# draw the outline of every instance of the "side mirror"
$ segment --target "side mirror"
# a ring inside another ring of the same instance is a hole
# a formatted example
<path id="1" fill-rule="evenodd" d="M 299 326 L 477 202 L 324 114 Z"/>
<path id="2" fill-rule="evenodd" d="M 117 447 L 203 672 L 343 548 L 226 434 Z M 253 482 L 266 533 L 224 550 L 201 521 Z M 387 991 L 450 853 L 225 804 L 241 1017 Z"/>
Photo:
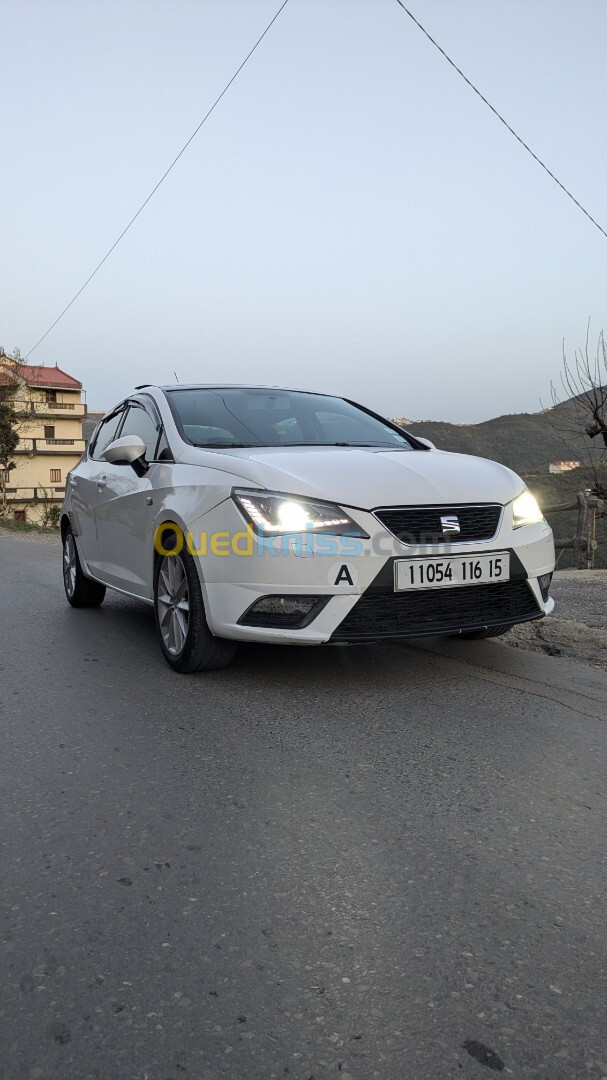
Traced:
<path id="1" fill-rule="evenodd" d="M 146 452 L 146 445 L 142 439 L 135 435 L 129 435 L 112 441 L 102 454 L 103 458 L 110 463 L 117 464 L 130 464 L 140 476 L 147 472 L 148 466 L 145 456 Z"/>
<path id="2" fill-rule="evenodd" d="M 431 450 L 435 450 L 437 449 L 434 443 L 430 440 L 426 438 L 420 436 L 416 436 L 417 441 L 421 443 Z"/>

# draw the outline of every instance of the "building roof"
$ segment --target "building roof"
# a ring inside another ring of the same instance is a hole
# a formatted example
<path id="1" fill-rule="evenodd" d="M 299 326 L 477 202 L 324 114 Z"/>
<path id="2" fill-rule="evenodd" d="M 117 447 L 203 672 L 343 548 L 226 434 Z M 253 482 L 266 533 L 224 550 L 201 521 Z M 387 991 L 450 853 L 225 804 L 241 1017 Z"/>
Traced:
<path id="1" fill-rule="evenodd" d="M 57 366 L 49 367 L 42 365 L 32 365 L 14 361 L 5 366 L 11 370 L 28 385 L 54 389 L 66 389 L 78 390 L 82 389 L 82 383 L 65 372 Z"/>

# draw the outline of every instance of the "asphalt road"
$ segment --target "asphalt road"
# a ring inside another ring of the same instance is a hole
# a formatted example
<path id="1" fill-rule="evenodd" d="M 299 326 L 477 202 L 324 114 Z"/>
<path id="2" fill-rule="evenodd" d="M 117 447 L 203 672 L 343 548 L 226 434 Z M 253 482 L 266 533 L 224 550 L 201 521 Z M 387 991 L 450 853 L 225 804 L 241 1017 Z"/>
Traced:
<path id="1" fill-rule="evenodd" d="M 113 596 L 98 611 L 72 611 L 63 599 L 58 546 L 2 536 L 0 540 L 1 847 L 0 1074 L 5 1080 L 56 1078 L 63 1080 L 279 1080 L 413 1080 L 487 1077 L 498 1070 L 516 1078 L 607 1077 L 605 898 L 607 675 L 562 659 L 520 652 L 489 641 L 315 649 L 246 647 L 226 672 L 180 677 L 166 667 L 156 645 L 150 608 Z"/>
<path id="2" fill-rule="evenodd" d="M 591 572 L 576 570 L 557 571 L 554 581 L 554 592 L 559 608 L 559 612 L 590 627 L 607 629 L 607 570 L 599 569 Z"/>

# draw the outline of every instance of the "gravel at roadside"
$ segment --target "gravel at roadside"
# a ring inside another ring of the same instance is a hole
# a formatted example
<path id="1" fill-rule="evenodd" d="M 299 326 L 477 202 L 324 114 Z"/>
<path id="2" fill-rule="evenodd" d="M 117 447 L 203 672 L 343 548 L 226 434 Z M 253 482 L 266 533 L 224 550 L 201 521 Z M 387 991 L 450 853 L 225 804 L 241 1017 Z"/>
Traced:
<path id="1" fill-rule="evenodd" d="M 9 536 L 18 539 L 31 540 L 37 542 L 56 544 L 60 544 L 59 530 L 54 528 L 44 529 L 17 529 L 0 525 L 0 536 Z"/>
<path id="2" fill-rule="evenodd" d="M 566 570 L 557 572 L 554 577 L 551 591 L 557 604 L 557 614 L 573 619 L 589 627 L 607 629 L 607 569 L 598 570 Z"/>
<path id="3" fill-rule="evenodd" d="M 499 640 L 505 644 L 550 655 L 567 657 L 607 671 L 607 570 L 567 570 L 558 572 L 554 576 L 551 591 L 556 603 L 555 613 L 542 620 L 516 626 Z"/>

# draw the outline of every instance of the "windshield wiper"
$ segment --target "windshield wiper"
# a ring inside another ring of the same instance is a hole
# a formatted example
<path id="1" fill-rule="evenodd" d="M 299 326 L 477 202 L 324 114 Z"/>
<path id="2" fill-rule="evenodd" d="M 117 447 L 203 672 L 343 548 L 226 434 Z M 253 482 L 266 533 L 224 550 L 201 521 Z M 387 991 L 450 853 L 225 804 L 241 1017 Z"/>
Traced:
<path id="1" fill-rule="evenodd" d="M 244 444 L 239 442 L 193 443 L 196 448 L 209 449 L 252 448 L 258 449 L 275 448 L 306 447 L 310 448 L 319 447 L 373 448 L 394 449 L 410 448 L 406 441 L 401 445 L 397 445 L 378 443 L 369 443 L 347 442 L 343 441 L 322 443 L 304 442 Z"/>
<path id="2" fill-rule="evenodd" d="M 297 446 L 316 447 L 329 447 L 372 448 L 399 449 L 403 447 L 409 448 L 409 444 L 403 441 L 403 444 L 395 444 L 369 443 L 349 442 L 340 441 L 336 442 L 319 443 L 305 442 L 299 442 L 272 444 L 276 446 L 293 447 Z"/>

